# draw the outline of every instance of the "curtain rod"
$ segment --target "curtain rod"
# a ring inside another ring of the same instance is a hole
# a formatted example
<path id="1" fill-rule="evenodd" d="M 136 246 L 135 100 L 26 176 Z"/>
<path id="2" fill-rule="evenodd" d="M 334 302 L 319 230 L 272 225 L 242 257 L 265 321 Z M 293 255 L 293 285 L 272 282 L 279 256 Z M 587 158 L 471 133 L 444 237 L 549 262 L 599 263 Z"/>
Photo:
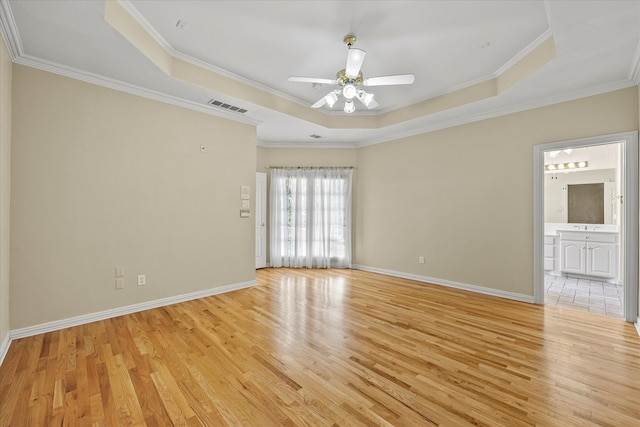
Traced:
<path id="1" fill-rule="evenodd" d="M 333 168 L 348 169 L 357 169 L 356 167 L 350 166 L 266 166 L 267 169 L 279 168 L 280 169 L 329 169 Z"/>

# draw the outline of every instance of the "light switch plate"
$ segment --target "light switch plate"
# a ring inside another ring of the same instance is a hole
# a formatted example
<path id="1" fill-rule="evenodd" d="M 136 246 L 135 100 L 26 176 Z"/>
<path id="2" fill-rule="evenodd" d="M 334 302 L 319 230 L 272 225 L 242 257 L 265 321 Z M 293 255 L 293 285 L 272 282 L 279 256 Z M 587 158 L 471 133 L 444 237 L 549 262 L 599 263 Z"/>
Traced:
<path id="1" fill-rule="evenodd" d="M 250 186 L 241 186 L 241 194 L 240 198 L 244 200 L 245 199 L 250 199 Z"/>

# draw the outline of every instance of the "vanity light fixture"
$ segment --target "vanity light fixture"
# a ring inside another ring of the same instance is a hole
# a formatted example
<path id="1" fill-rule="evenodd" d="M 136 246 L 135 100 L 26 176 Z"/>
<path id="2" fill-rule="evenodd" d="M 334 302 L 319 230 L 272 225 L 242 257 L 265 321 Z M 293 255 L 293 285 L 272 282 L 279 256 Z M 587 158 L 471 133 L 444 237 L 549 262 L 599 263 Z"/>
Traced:
<path id="1" fill-rule="evenodd" d="M 544 171 L 560 171 L 568 169 L 580 169 L 585 168 L 589 165 L 587 161 L 582 161 L 578 162 L 570 162 L 564 163 L 548 164 L 544 166 Z"/>

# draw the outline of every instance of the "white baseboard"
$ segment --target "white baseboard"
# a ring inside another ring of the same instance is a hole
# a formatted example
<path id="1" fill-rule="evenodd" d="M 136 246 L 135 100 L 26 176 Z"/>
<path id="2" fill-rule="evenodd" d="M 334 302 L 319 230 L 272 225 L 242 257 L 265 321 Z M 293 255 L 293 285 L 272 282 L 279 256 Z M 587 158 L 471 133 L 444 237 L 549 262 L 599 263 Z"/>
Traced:
<path id="1" fill-rule="evenodd" d="M 8 333 L 0 346 L 0 366 L 1 366 L 3 362 L 9 348 L 11 340 L 10 337 L 10 333 Z"/>
<path id="2" fill-rule="evenodd" d="M 71 327 L 124 315 L 178 303 L 224 293 L 255 286 L 257 281 L 253 280 L 245 282 L 218 287 L 209 289 L 141 303 L 70 318 L 57 321 L 54 321 L 10 331 L 8 338 L 9 343 L 3 343 L 0 355 L 0 364 L 4 357 L 9 346 L 11 340 L 22 338 Z"/>
<path id="3" fill-rule="evenodd" d="M 495 289 L 441 279 L 423 276 L 407 273 L 383 269 L 361 265 L 353 265 L 354 269 L 372 272 L 407 279 L 433 284 L 479 293 L 529 303 L 534 303 L 534 298 L 533 296 Z"/>
<path id="4" fill-rule="evenodd" d="M 640 315 L 634 324 L 639 336 L 640 336 Z"/>

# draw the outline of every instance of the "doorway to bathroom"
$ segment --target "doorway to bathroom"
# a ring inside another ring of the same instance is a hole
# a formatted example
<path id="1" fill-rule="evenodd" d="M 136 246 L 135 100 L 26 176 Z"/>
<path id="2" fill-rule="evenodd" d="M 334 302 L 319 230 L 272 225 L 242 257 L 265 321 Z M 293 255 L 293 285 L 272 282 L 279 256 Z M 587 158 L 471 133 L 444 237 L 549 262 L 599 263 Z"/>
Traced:
<path id="1" fill-rule="evenodd" d="M 620 317 L 633 323 L 637 318 L 638 295 L 637 250 L 638 185 L 637 144 L 637 132 L 538 145 L 534 149 L 534 296 L 536 303 L 560 305 L 585 311 Z"/>
<path id="2" fill-rule="evenodd" d="M 624 183 L 620 176 L 622 168 L 622 143 L 613 143 L 595 146 L 566 148 L 561 150 L 549 150 L 544 152 L 544 304 L 555 305 L 616 317 L 623 317 L 624 290 L 620 272 L 624 270 L 620 241 L 620 232 L 623 228 L 624 212 L 621 208 Z"/>

